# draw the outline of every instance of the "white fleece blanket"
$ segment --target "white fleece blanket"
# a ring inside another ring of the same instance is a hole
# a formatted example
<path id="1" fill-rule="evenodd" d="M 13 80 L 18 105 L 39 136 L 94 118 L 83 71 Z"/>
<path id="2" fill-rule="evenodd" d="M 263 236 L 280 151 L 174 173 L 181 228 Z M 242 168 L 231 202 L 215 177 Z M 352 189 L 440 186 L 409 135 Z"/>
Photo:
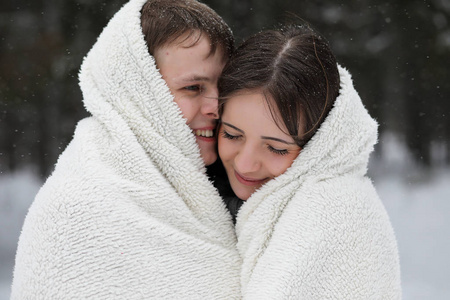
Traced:
<path id="1" fill-rule="evenodd" d="M 83 63 L 80 74 L 80 83 L 86 108 L 93 115 L 78 124 L 72 141 L 58 160 L 55 170 L 39 192 L 26 217 L 18 247 L 12 290 L 13 299 L 240 299 L 240 260 L 236 246 L 236 237 L 231 218 L 216 190 L 208 180 L 195 138 L 187 125 L 148 52 L 140 26 L 140 10 L 145 0 L 132 0 L 117 13 L 105 29 Z"/>
<path id="2" fill-rule="evenodd" d="M 365 299 L 401 299 L 398 252 L 393 230 L 384 208 L 366 174 L 369 155 L 372 151 L 377 138 L 377 124 L 368 114 L 353 86 L 350 74 L 340 67 L 341 87 L 340 94 L 330 114 L 312 139 L 302 151 L 291 167 L 284 174 L 269 182 L 249 198 L 243 205 L 237 217 L 238 248 L 243 260 L 241 276 L 242 291 L 245 299 Z"/>

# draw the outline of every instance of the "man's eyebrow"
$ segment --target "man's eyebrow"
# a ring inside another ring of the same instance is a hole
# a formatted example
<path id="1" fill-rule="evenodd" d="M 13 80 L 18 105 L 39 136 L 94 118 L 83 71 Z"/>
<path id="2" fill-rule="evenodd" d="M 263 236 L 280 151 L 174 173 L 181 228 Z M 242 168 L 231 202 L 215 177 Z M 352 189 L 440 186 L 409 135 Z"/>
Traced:
<path id="1" fill-rule="evenodd" d="M 261 138 L 267 140 L 271 140 L 279 142 L 290 145 L 294 145 L 297 143 L 293 142 L 289 142 L 285 140 L 274 137 L 265 136 L 261 136 Z M 242 133 L 246 133 L 244 131 L 233 125 L 222 121 L 221 123 L 234 129 Z"/>
<path id="2" fill-rule="evenodd" d="M 208 82 L 212 80 L 210 78 L 206 76 L 195 75 L 191 75 L 180 79 L 180 81 L 185 82 L 190 82 L 203 81 Z"/>

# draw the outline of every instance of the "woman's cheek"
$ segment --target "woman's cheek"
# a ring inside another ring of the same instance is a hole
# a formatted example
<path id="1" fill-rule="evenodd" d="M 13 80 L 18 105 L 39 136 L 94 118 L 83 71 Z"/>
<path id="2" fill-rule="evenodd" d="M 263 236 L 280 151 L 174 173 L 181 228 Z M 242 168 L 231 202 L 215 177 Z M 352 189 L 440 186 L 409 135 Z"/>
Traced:
<path id="1" fill-rule="evenodd" d="M 222 160 L 226 159 L 227 153 L 228 155 L 227 146 L 227 139 L 223 138 L 221 133 L 219 133 L 218 142 L 218 148 L 219 156 L 220 156 Z"/>

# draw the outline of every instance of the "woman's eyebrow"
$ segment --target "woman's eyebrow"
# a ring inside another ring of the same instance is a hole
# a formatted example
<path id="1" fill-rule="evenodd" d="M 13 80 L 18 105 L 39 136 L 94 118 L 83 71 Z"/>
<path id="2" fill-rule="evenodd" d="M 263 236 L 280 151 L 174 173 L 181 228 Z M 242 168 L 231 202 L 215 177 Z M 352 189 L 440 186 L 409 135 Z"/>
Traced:
<path id="1" fill-rule="evenodd" d="M 290 145 L 293 145 L 297 143 L 294 142 L 289 142 L 282 139 L 276 138 L 275 137 L 261 136 L 262 139 L 271 140 L 283 143 Z"/>
<path id="2" fill-rule="evenodd" d="M 233 125 L 226 122 L 221 121 L 221 123 L 234 129 L 242 133 L 246 133 L 244 131 Z"/>
<path id="3" fill-rule="evenodd" d="M 266 136 L 261 136 L 261 138 L 267 140 L 271 140 L 279 142 L 290 145 L 293 145 L 297 143 L 293 142 L 289 142 L 285 140 L 279 138 Z M 244 131 L 233 125 L 229 123 L 221 121 L 223 122 L 221 123 L 232 128 L 242 133 L 246 133 Z"/>

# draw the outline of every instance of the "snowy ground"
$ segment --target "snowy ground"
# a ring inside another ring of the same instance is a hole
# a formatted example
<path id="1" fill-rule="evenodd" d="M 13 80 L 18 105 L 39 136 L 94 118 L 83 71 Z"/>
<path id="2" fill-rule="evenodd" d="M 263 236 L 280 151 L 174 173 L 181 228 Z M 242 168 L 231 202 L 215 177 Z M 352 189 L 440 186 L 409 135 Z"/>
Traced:
<path id="1" fill-rule="evenodd" d="M 24 218 L 29 207 L 42 182 L 29 170 L 6 175 L 0 175 L 0 300 L 4 300 L 9 299 L 10 288 L 16 245 Z"/>
<path id="2" fill-rule="evenodd" d="M 386 168 L 375 167 L 374 182 L 390 216 L 398 239 L 401 263 L 404 300 L 417 300 L 428 299 L 439 300 L 450 299 L 450 288 L 448 284 L 450 277 L 450 170 L 415 172 L 408 170 L 393 171 Z M 0 300 L 9 299 L 14 253 L 22 222 L 28 207 L 31 202 L 41 183 L 30 171 L 24 171 L 0 176 Z"/>
<path id="3" fill-rule="evenodd" d="M 410 183 L 395 177 L 388 176 L 375 182 L 378 191 L 390 216 L 398 241 L 402 274 L 403 300 L 418 300 L 428 299 L 439 300 L 450 299 L 450 287 L 448 283 L 450 276 L 450 187 L 450 170 L 428 174 L 426 181 Z"/>

